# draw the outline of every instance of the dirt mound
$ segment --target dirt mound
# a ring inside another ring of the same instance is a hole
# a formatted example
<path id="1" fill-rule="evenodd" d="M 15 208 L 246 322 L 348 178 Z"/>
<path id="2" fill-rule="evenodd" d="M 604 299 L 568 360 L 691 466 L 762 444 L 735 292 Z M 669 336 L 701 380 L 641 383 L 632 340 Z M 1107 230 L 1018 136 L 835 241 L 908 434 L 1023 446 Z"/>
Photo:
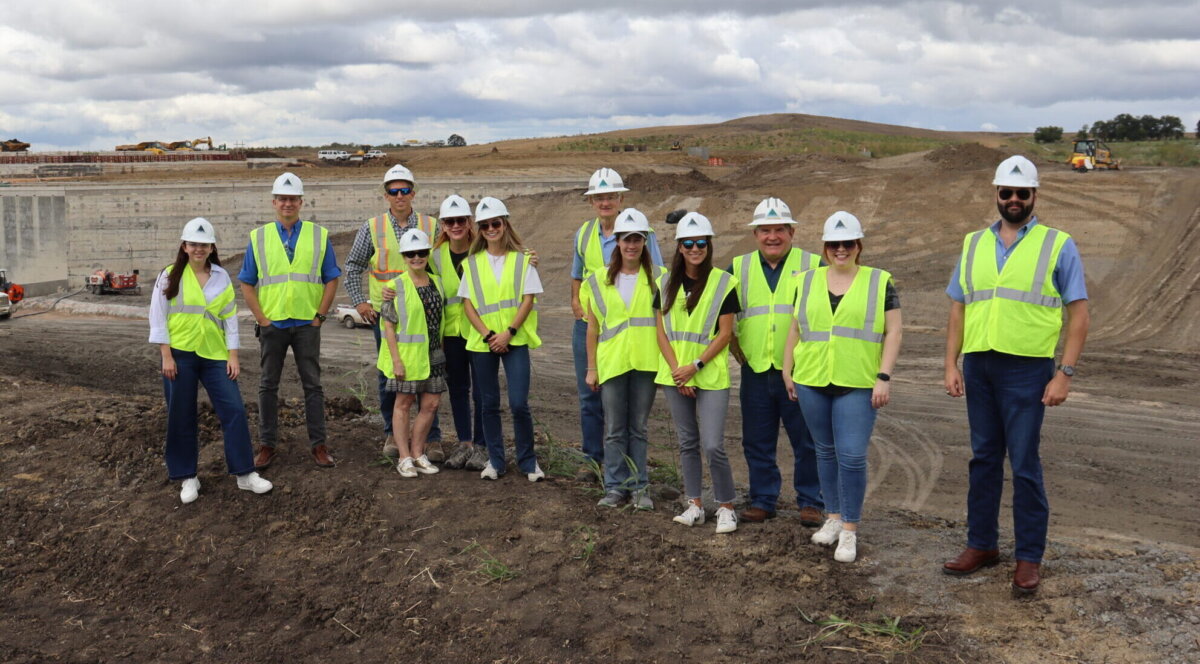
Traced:
<path id="1" fill-rule="evenodd" d="M 972 170 L 988 168 L 993 168 L 1001 161 L 1010 155 L 995 149 L 986 147 L 977 143 L 962 143 L 942 147 L 931 151 L 925 155 L 925 160 L 933 164 L 941 170 Z"/>
<path id="2" fill-rule="evenodd" d="M 782 157 L 757 159 L 742 167 L 721 180 L 726 183 L 751 187 L 781 180 L 793 180 L 799 175 L 832 168 L 842 169 L 848 164 L 859 162 L 864 159 L 851 156 L 813 153 Z"/>
<path id="3" fill-rule="evenodd" d="M 694 190 L 695 188 L 710 187 L 714 181 L 702 172 L 692 168 L 688 173 L 681 175 L 667 174 L 650 171 L 642 171 L 631 173 L 625 180 L 626 186 L 633 191 L 649 193 L 660 193 L 669 192 L 675 194 Z"/>

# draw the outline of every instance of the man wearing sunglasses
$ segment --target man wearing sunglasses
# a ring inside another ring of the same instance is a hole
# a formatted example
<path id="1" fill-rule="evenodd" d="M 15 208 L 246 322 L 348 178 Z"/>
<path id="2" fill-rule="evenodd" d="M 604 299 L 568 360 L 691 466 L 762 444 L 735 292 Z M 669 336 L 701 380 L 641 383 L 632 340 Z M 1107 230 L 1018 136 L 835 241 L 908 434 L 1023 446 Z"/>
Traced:
<path id="1" fill-rule="evenodd" d="M 411 171 L 398 163 L 387 171 L 383 179 L 383 196 L 389 207 L 386 213 L 367 220 L 356 235 L 346 261 L 346 290 L 353 304 L 364 321 L 372 325 L 377 352 L 382 339 L 379 313 L 382 308 L 383 292 L 386 285 L 405 272 L 406 267 L 399 250 L 399 238 L 408 230 L 414 228 L 421 230 L 430 238 L 436 237 L 439 221 L 434 217 L 415 212 L 411 206 L 416 194 L 415 177 Z M 383 447 L 384 456 L 398 458 L 398 450 L 394 441 L 390 414 L 394 410 L 395 393 L 386 391 L 387 377 L 377 370 L 377 384 L 385 436 Z M 440 441 L 441 433 L 436 416 L 428 437 L 429 442 Z M 367 293 L 363 291 L 364 273 L 368 284 Z"/>
<path id="2" fill-rule="evenodd" d="M 952 397 L 966 396 L 973 455 L 969 465 L 967 548 L 942 568 L 949 575 L 966 575 L 999 562 L 998 531 L 1005 456 L 1009 457 L 1013 478 L 1013 506 L 1016 567 L 1011 587 L 1018 596 L 1033 594 L 1038 588 L 1049 514 L 1039 454 L 1040 432 L 1046 406 L 1057 406 L 1067 399 L 1071 381 L 1087 335 L 1089 317 L 1083 267 L 1075 242 L 1067 233 L 1040 224 L 1034 212 L 1039 182 L 1035 166 L 1025 157 L 1013 156 L 1000 163 L 993 182 L 1000 219 L 987 228 L 968 234 L 946 292 L 952 298 L 944 365 L 946 394 Z M 1063 308 L 1068 322 L 1061 360 L 1056 367 L 1055 350 L 1061 333 Z M 960 353 L 964 359 L 961 373 L 957 364 Z"/>

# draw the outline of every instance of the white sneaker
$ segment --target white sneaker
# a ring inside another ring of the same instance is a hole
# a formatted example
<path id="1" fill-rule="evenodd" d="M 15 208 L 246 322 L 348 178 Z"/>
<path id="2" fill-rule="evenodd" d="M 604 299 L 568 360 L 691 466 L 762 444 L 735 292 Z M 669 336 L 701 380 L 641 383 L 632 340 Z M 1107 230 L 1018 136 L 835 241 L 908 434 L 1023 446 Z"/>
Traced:
<path id="1" fill-rule="evenodd" d="M 703 508 L 693 503 L 689 502 L 686 510 L 681 514 L 673 518 L 673 521 L 689 527 L 705 523 L 705 513 Z"/>
<path id="2" fill-rule="evenodd" d="M 415 472 L 425 474 L 435 474 L 439 472 L 439 469 L 428 459 L 427 455 L 423 455 L 415 459 L 413 463 Z"/>
<path id="3" fill-rule="evenodd" d="M 490 480 L 499 480 L 499 473 L 489 462 L 480 475 L 481 479 Z"/>
<path id="4" fill-rule="evenodd" d="M 397 471 L 402 477 L 409 478 L 413 478 L 417 477 L 419 473 L 415 467 L 415 463 L 413 457 L 406 457 L 397 464 Z"/>
<path id="5" fill-rule="evenodd" d="M 200 487 L 200 483 L 197 477 L 191 477 L 183 480 L 180 493 L 180 499 L 183 504 L 189 504 L 193 502 L 198 498 L 198 494 Z"/>
<path id="6" fill-rule="evenodd" d="M 544 479 L 545 475 L 540 466 L 535 463 L 535 468 L 533 472 L 527 474 L 527 479 L 531 482 L 537 482 Z"/>
<path id="7" fill-rule="evenodd" d="M 828 546 L 834 544 L 838 539 L 839 534 L 843 529 L 843 523 L 841 519 L 827 518 L 825 522 L 820 529 L 811 536 L 811 541 L 816 544 Z"/>
<path id="8" fill-rule="evenodd" d="M 843 530 L 839 534 L 838 545 L 834 554 L 834 559 L 839 562 L 848 563 L 854 562 L 856 558 L 856 531 Z"/>
<path id="9" fill-rule="evenodd" d="M 737 517 L 734 510 L 726 507 L 719 507 L 716 512 L 717 520 L 717 526 L 715 530 L 716 534 L 722 534 L 732 532 L 737 529 Z"/>
<path id="10" fill-rule="evenodd" d="M 263 494 L 272 490 L 274 484 L 262 477 L 256 472 L 252 472 L 236 477 L 238 489 L 251 491 L 257 494 Z"/>

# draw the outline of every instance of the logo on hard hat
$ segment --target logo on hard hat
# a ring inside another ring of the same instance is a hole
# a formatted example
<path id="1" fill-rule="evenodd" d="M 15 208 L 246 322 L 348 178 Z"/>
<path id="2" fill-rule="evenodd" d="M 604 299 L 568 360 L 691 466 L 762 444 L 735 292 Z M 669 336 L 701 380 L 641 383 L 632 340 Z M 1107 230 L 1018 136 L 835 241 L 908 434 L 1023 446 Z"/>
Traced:
<path id="1" fill-rule="evenodd" d="M 485 210 L 490 209 L 487 203 L 485 202 L 480 205 L 480 210 Z"/>
<path id="2" fill-rule="evenodd" d="M 777 211 L 773 208 L 771 208 L 768 212 L 766 216 L 769 217 L 778 216 Z"/>
<path id="3" fill-rule="evenodd" d="M 835 227 L 835 229 L 845 229 L 846 227 L 843 221 L 839 219 Z"/>
<path id="4" fill-rule="evenodd" d="M 1015 165 L 1010 173 L 1010 175 L 1016 174 L 1014 175 L 1023 175 L 1023 174 L 1020 169 L 1019 165 Z"/>
<path id="5" fill-rule="evenodd" d="M 608 185 L 607 181 L 602 179 L 601 180 L 597 186 L 600 187 L 607 187 Z"/>
<path id="6" fill-rule="evenodd" d="M 691 219 L 689 222 L 689 226 L 698 226 L 698 222 L 694 219 Z"/>
<path id="7" fill-rule="evenodd" d="M 291 180 L 290 179 L 286 179 L 283 184 L 285 185 L 289 185 L 289 186 L 293 184 Z"/>
<path id="8" fill-rule="evenodd" d="M 199 226 L 198 224 L 198 231 L 202 233 L 206 233 L 208 232 L 204 225 L 200 224 Z"/>

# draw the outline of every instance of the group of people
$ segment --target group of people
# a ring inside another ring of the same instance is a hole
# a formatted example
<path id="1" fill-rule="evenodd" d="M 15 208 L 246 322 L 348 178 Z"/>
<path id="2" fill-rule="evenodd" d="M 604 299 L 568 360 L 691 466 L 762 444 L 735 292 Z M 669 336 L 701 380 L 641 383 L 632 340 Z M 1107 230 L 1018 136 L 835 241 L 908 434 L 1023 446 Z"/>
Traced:
<path id="1" fill-rule="evenodd" d="M 867 453 L 877 411 L 888 403 L 902 330 L 899 296 L 890 272 L 861 264 L 865 233 L 859 219 L 839 210 L 825 220 L 819 255 L 792 246 L 796 223 L 787 204 L 773 196 L 760 202 L 748 224 L 757 248 L 722 268 L 714 266 L 715 234 L 711 221 L 696 211 L 673 217 L 675 248 L 668 267 L 646 214 L 624 205 L 625 186 L 619 173 L 604 167 L 592 175 L 585 197 L 596 215 L 575 232 L 572 270 L 573 350 L 580 405 L 583 482 L 599 476 L 605 492 L 597 505 L 652 510 L 647 459 L 649 414 L 661 385 L 677 436 L 687 506 L 673 521 L 690 527 L 706 522 L 702 496 L 704 458 L 708 460 L 718 534 L 775 517 L 783 480 L 775 457 L 781 424 L 794 454 L 793 481 L 802 525 L 814 528 L 813 543 L 835 547 L 835 561 L 854 562 L 867 483 Z M 385 453 L 407 479 L 453 467 L 477 470 L 483 479 L 496 480 L 507 472 L 501 422 L 499 372 L 504 367 L 518 469 L 533 483 L 545 477 L 535 455 L 529 395 L 532 351 L 540 345 L 536 299 L 543 291 L 535 254 L 524 246 L 503 201 L 485 196 L 473 207 L 457 194 L 444 199 L 436 218 L 412 210 L 417 184 L 411 171 L 397 164 L 383 178 L 387 212 L 364 222 L 346 260 L 346 290 L 362 318 L 374 328 Z M 1005 455 L 1013 467 L 1017 567 L 1012 586 L 1022 594 L 1037 590 L 1048 515 L 1037 447 L 1044 408 L 1065 401 L 1087 331 L 1087 296 L 1078 252 L 1069 234 L 1040 225 L 1033 211 L 1038 185 L 1035 165 L 1018 155 L 999 164 L 994 181 L 1000 221 L 967 236 L 946 292 L 952 300 L 945 360 L 945 394 L 967 397 L 972 449 L 966 550 L 943 567 L 948 574 L 968 574 L 999 561 L 997 525 Z M 187 222 L 175 262 L 158 276 L 151 306 L 151 342 L 160 344 L 168 420 L 165 454 L 170 478 L 182 480 L 181 501 L 188 504 L 198 497 L 196 387 L 203 382 L 222 424 L 228 468 L 240 488 L 265 494 L 273 485 L 258 474 L 275 459 L 278 440 L 278 382 L 290 347 L 301 379 L 311 454 L 318 467 L 336 464 L 326 443 L 319 361 L 320 335 L 342 275 L 325 228 L 300 219 L 304 186 L 295 174 L 283 173 L 272 188 L 276 221 L 253 230 L 238 279 L 260 342 L 259 450 L 252 454 L 248 423 L 237 386 L 239 342 L 232 280 L 217 259 L 215 231 L 205 218 Z M 739 364 L 743 452 L 749 472 L 749 506 L 738 515 L 733 476 L 724 444 L 730 389 L 729 355 Z M 444 392 L 449 392 L 458 445 L 443 449 L 437 413 Z M 1069 326 L 1060 366 L 1053 362 L 1065 307 Z"/>

